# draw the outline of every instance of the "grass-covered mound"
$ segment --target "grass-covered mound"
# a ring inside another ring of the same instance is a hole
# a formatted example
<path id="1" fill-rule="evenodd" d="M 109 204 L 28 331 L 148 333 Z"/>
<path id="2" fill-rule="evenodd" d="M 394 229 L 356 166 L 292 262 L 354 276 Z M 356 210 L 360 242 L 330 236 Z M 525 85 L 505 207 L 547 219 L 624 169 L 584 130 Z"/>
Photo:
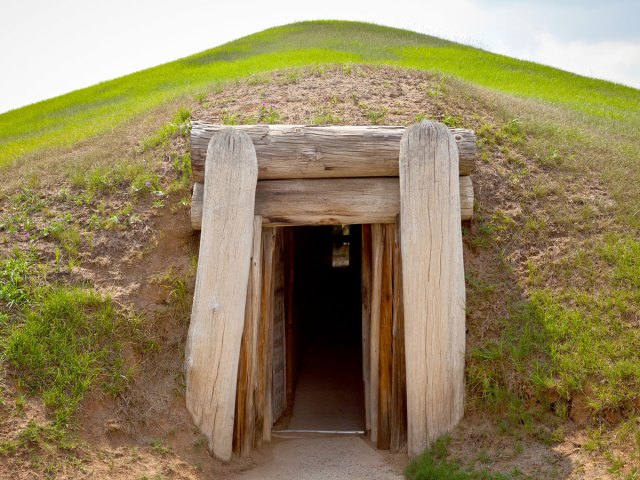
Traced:
<path id="1" fill-rule="evenodd" d="M 191 117 L 222 123 L 409 124 L 424 117 L 477 131 L 480 156 L 474 182 L 477 202 L 475 220 L 464 228 L 468 304 L 467 419 L 452 436 L 446 455 L 433 451 L 423 459 L 424 468 L 466 478 L 493 478 L 489 470 L 519 478 L 634 478 L 639 457 L 640 341 L 640 141 L 638 91 L 409 32 L 364 24 L 341 22 L 310 22 L 271 29 L 185 59 L 0 115 L 0 161 L 5 181 L 0 186 L 0 346 L 5 375 L 0 377 L 0 455 L 12 476 L 26 467 L 43 476 L 59 462 L 72 470 L 84 457 L 93 466 L 108 458 L 111 463 L 154 459 L 164 465 L 182 460 L 193 466 L 189 478 L 217 474 L 197 436 L 185 442 L 190 425 L 183 409 L 181 366 L 197 248 L 188 223 L 190 171 L 187 139 Z M 136 445 L 136 453 L 110 457 L 97 440 L 104 429 L 109 445 Z M 69 439 L 79 435 L 93 447 L 82 455 Z M 542 459 L 543 467 L 525 462 L 531 451 Z M 105 425 L 82 420 L 106 417 Z"/>

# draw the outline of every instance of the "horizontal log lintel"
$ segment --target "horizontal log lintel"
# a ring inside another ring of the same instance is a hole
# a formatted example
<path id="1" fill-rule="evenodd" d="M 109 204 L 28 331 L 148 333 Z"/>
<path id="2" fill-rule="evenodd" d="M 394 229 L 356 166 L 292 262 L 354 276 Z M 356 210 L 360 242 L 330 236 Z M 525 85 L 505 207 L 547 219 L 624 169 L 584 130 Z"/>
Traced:
<path id="1" fill-rule="evenodd" d="M 263 226 L 333 225 L 355 224 L 393 223 L 400 210 L 399 178 L 348 178 L 344 179 L 267 180 L 258 182 L 255 201 L 255 215 L 263 216 Z M 472 219 L 474 198 L 472 182 L 470 176 L 460 177 L 460 192 L 461 220 Z M 202 219 L 203 193 L 203 184 L 197 182 L 194 186 L 191 211 L 192 228 L 199 231 Z"/>
<path id="2" fill-rule="evenodd" d="M 240 125 L 232 127 L 246 132 L 253 141 L 257 156 L 260 180 L 320 178 L 397 177 L 399 173 L 398 161 L 400 140 L 405 130 L 403 126 L 324 126 L 276 125 Z M 229 126 L 193 121 L 191 133 L 191 161 L 194 182 L 204 182 L 204 168 L 208 144 L 213 134 Z M 458 149 L 459 169 L 460 177 L 472 174 L 477 151 L 475 134 L 472 130 L 451 128 Z"/>

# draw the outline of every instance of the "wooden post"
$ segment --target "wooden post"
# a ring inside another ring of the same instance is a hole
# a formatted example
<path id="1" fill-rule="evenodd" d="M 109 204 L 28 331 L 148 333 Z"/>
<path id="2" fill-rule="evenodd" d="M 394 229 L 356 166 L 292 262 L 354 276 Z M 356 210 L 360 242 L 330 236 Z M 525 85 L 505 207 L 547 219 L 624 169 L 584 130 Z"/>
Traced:
<path id="1" fill-rule="evenodd" d="M 257 347 L 260 311 L 261 281 L 262 219 L 258 216 L 254 216 L 254 227 L 252 253 L 245 314 L 245 319 L 238 372 L 238 381 L 236 401 L 236 411 L 234 433 L 234 451 L 241 456 L 248 455 L 254 443 L 255 427 L 254 401 L 256 386 L 256 376 L 258 356 Z"/>
<path id="2" fill-rule="evenodd" d="M 377 443 L 378 435 L 379 391 L 379 364 L 380 330 L 382 299 L 383 257 L 384 243 L 384 232 L 382 224 L 373 224 L 371 227 L 372 249 L 372 279 L 370 333 L 370 400 L 371 436 L 372 442 Z"/>
<path id="3" fill-rule="evenodd" d="M 295 248 L 296 250 L 295 238 L 293 228 L 284 229 L 285 277 L 285 304 L 286 340 L 286 404 L 288 409 L 293 405 L 294 391 L 294 387 L 296 376 L 296 356 L 297 342 L 294 336 L 295 307 L 294 302 L 295 260 Z"/>
<path id="4" fill-rule="evenodd" d="M 362 311 L 362 346 L 363 368 L 363 377 L 365 401 L 366 430 L 371 431 L 371 406 L 370 389 L 371 367 L 370 357 L 371 351 L 370 340 L 371 318 L 372 284 L 372 240 L 371 225 L 362 225 L 362 236 L 361 285 Z"/>
<path id="5" fill-rule="evenodd" d="M 201 240 L 192 314 L 186 348 L 186 403 L 195 423 L 208 439 L 210 449 L 214 456 L 224 461 L 231 460 L 232 450 L 236 389 L 241 340 L 242 336 L 253 239 L 254 198 L 257 179 L 257 162 L 254 148 L 250 138 L 242 132 L 226 129 L 211 139 L 207 153 L 206 178 Z"/>
<path id="6" fill-rule="evenodd" d="M 383 229 L 383 240 L 382 273 L 380 297 L 379 351 L 378 364 L 379 377 L 378 394 L 378 425 L 377 448 L 385 450 L 390 448 L 391 435 L 392 383 L 392 364 L 393 300 L 393 261 L 395 234 L 395 228 L 393 224 L 384 224 Z"/>
<path id="7" fill-rule="evenodd" d="M 390 450 L 397 453 L 406 443 L 407 429 L 406 400 L 406 379 L 405 356 L 404 315 L 402 293 L 402 271 L 400 241 L 400 221 L 398 216 L 395 226 L 394 252 L 393 267 L 393 343 L 391 417 L 391 435 Z"/>
<path id="8" fill-rule="evenodd" d="M 277 228 L 264 228 L 262 237 L 263 251 L 262 258 L 263 262 L 262 270 L 261 308 L 258 344 L 258 355 L 259 359 L 258 370 L 258 377 L 256 397 L 256 437 L 255 444 L 256 448 L 262 447 L 263 441 L 271 441 L 272 413 L 271 397 L 272 393 L 272 359 L 274 296 L 275 258 Z"/>
<path id="9" fill-rule="evenodd" d="M 286 408 L 286 351 L 285 344 L 286 328 L 285 311 L 286 307 L 285 300 L 285 284 L 284 233 L 282 228 L 278 228 L 276 236 L 276 246 L 274 260 L 274 287 L 272 339 L 272 393 L 271 397 L 272 401 L 272 422 L 276 421 Z"/>
<path id="10" fill-rule="evenodd" d="M 408 128 L 403 136 L 400 147 L 400 172 L 402 275 L 405 321 L 405 337 L 407 378 L 408 452 L 412 457 L 421 453 L 437 438 L 454 427 L 463 415 L 464 401 L 465 313 L 465 293 L 460 216 L 460 199 L 456 142 L 444 125 L 430 122 L 422 122 Z"/>

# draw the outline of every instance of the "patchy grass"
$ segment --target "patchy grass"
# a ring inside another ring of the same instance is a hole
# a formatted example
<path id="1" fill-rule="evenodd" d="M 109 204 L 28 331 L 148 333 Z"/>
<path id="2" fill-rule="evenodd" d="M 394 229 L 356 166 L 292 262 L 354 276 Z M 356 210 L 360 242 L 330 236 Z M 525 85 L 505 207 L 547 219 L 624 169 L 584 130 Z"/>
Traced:
<path id="1" fill-rule="evenodd" d="M 156 133 L 142 142 L 140 149 L 144 151 L 167 143 L 174 135 L 178 134 L 184 137 L 188 137 L 191 127 L 190 123 L 191 115 L 190 111 L 182 107 L 178 111 L 176 115 L 172 121 L 159 129 Z"/>
<path id="2" fill-rule="evenodd" d="M 315 125 L 333 125 L 342 123 L 342 118 L 338 115 L 334 113 L 328 108 L 320 108 L 315 115 L 311 118 L 311 123 Z"/>
<path id="3" fill-rule="evenodd" d="M 260 108 L 256 116 L 257 122 L 249 121 L 244 123 L 253 123 L 276 124 L 281 123 L 282 118 L 280 114 L 273 105 L 269 105 L 263 104 Z"/>
<path id="4" fill-rule="evenodd" d="M 121 359 L 122 345 L 117 339 L 122 337 L 126 322 L 116 312 L 110 299 L 100 295 L 90 289 L 79 287 L 60 287 L 50 286 L 40 290 L 30 291 L 31 305 L 24 308 L 22 320 L 15 321 L 3 328 L 0 344 L 6 360 L 20 380 L 20 386 L 30 393 L 40 395 L 51 412 L 57 426 L 68 425 L 80 402 L 89 388 L 96 383 L 102 383 L 104 388 L 114 394 L 121 391 L 129 374 L 126 370 Z"/>
<path id="5" fill-rule="evenodd" d="M 365 104 L 360 104 L 359 106 L 361 110 L 367 119 L 374 125 L 379 125 L 384 123 L 386 117 L 389 110 L 384 106 L 380 107 L 372 107 Z"/>
<path id="6" fill-rule="evenodd" d="M 485 469 L 479 470 L 465 468 L 458 462 L 449 459 L 448 448 L 449 438 L 445 436 L 437 440 L 432 447 L 411 463 L 405 471 L 405 477 L 409 480 L 501 480 L 522 479 L 528 478 L 516 471 L 511 475 L 499 473 L 491 473 Z M 481 463 L 488 463 L 488 461 L 481 461 L 486 457 L 486 452 L 481 452 L 479 459 Z"/>
<path id="7" fill-rule="evenodd" d="M 104 327 L 93 318 L 108 307 L 109 299 L 96 293 L 90 281 L 76 281 L 77 267 L 120 253 L 102 253 L 105 235 L 148 243 L 144 236 L 154 215 L 186 211 L 189 205 L 190 161 L 186 144 L 190 112 L 209 108 L 226 124 L 297 121 L 324 124 L 357 122 L 406 124 L 425 117 L 477 131 L 479 150 L 474 221 L 465 227 L 468 328 L 467 371 L 468 411 L 493 419 L 494 428 L 520 446 L 526 439 L 554 448 L 575 442 L 571 418 L 578 422 L 587 440 L 578 440 L 575 447 L 607 465 L 613 478 L 634 478 L 633 467 L 640 455 L 637 410 L 640 389 L 639 318 L 640 200 L 637 91 L 470 49 L 462 55 L 475 58 L 463 73 L 447 56 L 461 47 L 424 36 L 356 24 L 313 22 L 271 30 L 154 70 L 168 75 L 152 77 L 147 71 L 100 85 L 107 92 L 128 85 L 129 103 L 112 103 L 110 117 L 95 115 L 102 92 L 72 94 L 0 116 L 0 139 L 6 164 L 18 159 L 16 140 L 28 154 L 46 144 L 69 145 L 94 133 L 104 132 L 70 152 L 59 150 L 22 156 L 0 195 L 0 306 L 2 349 L 23 330 L 22 349 L 34 358 L 74 365 L 74 349 L 48 340 L 61 337 L 46 328 L 76 328 L 72 335 L 94 346 L 80 351 L 88 356 L 87 369 L 62 371 L 80 386 L 76 390 L 58 387 L 43 373 L 63 367 L 30 368 L 18 358 L 6 359 L 19 390 L 1 401 L 25 416 L 33 397 L 50 398 L 49 409 L 55 419 L 58 414 L 56 399 L 67 398 L 69 406 L 93 387 L 118 395 L 128 377 L 128 364 L 118 362 L 131 339 L 143 350 L 155 354 L 164 347 L 138 333 L 154 321 L 149 317 L 114 316 L 116 353 L 101 350 Z M 339 91 L 336 80 L 364 77 L 376 69 L 357 62 L 404 63 L 456 74 L 421 74 L 422 96 L 431 103 L 411 109 L 388 88 L 395 80 L 389 76 L 378 82 L 385 95 L 355 90 Z M 431 450 L 414 478 L 524 478 L 507 467 L 501 475 L 482 471 L 499 461 L 490 445 L 477 448 L 466 461 Z M 190 277 L 166 267 L 152 283 L 165 294 L 160 305 L 172 319 L 188 319 Z M 333 82 L 295 117 L 278 88 L 322 83 L 327 78 Z M 0 446 L 0 453 L 14 452 L 56 436 L 38 423 L 25 427 L 24 442 L 15 436 Z M 56 296 L 68 298 L 72 291 L 78 302 L 68 304 L 76 319 L 42 325 Z M 17 138 L 7 134 L 7 118 L 37 112 L 33 134 Z M 261 70 L 282 61 L 289 67 L 322 57 L 320 65 L 265 74 Z M 181 84 L 150 92 L 149 87 L 192 71 L 197 74 L 182 77 Z M 343 35 L 340 46 L 317 50 L 325 39 Z M 221 87 L 219 81 L 246 76 L 251 69 L 252 79 Z M 166 100 L 186 93 L 201 80 L 192 102 L 185 95 L 167 105 Z M 48 336 L 39 354 L 34 340 L 42 331 Z M 69 119 L 47 127 L 49 114 Z M 250 98 L 230 100 L 234 87 Z M 60 409 L 61 424 L 74 417 Z M 57 110 L 65 101 L 78 108 Z M 180 352 L 183 346 L 177 339 L 171 347 Z M 28 168 L 32 159 L 40 166 L 34 171 Z M 140 129 L 126 138 L 127 127 Z M 82 377 L 91 381 L 82 392 Z M 351 42 L 368 36 L 372 42 Z M 424 54 L 419 60 L 408 49 Z"/>

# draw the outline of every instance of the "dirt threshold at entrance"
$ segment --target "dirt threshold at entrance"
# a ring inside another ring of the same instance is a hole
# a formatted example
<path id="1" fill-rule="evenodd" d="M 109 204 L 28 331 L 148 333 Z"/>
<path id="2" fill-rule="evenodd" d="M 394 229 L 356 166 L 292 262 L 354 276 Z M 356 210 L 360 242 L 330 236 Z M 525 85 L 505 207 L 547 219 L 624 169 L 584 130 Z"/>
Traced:
<path id="1" fill-rule="evenodd" d="M 362 438 L 357 436 L 335 435 L 310 435 L 280 434 L 273 441 L 264 463 L 257 467 L 238 476 L 237 479 L 250 480 L 355 480 L 363 479 L 394 480 L 403 479 L 402 471 L 408 460 L 405 454 L 393 454 L 379 450 Z"/>

